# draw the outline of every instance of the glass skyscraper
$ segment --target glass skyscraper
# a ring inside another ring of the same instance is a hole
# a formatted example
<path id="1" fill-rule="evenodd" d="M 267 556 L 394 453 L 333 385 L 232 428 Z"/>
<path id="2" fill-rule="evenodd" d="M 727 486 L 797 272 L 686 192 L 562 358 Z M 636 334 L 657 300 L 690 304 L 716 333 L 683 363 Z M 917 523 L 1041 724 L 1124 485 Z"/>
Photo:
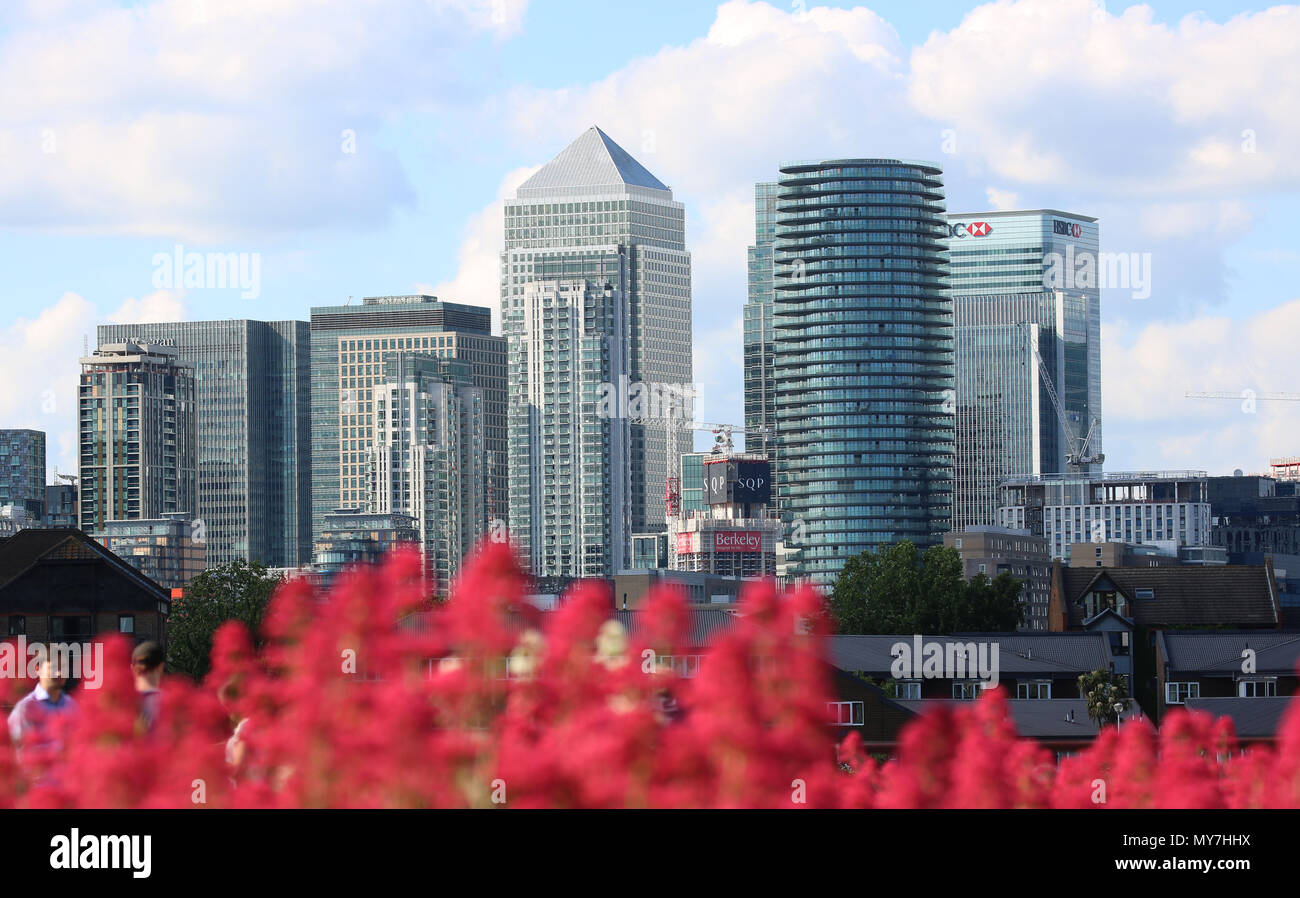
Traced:
<path id="1" fill-rule="evenodd" d="M 1084 287 L 1076 277 L 1052 279 L 1053 266 L 1075 269 L 1098 262 L 1098 230 L 1095 218 L 1054 210 L 949 214 L 950 278 L 955 319 L 957 448 L 953 529 L 997 524 L 998 482 L 1006 478 L 1066 473 L 1066 455 L 1079 447 L 1070 445 L 1043 376 L 1045 372 L 1077 437 L 1082 440 L 1097 419 L 1087 453 L 1092 457 L 1102 453 L 1099 290 L 1094 279 Z M 1099 473 L 1100 464 L 1087 464 L 1069 473 Z"/>
<path id="2" fill-rule="evenodd" d="M 906 539 L 923 546 L 940 543 L 951 515 L 954 424 L 948 405 L 953 384 L 952 308 L 948 287 L 947 225 L 942 171 L 936 164 L 888 159 L 847 159 L 785 164 L 780 171 L 775 242 L 775 345 L 777 481 L 783 513 L 792 519 L 791 576 L 831 584 L 850 556 Z"/>
<path id="3" fill-rule="evenodd" d="M 489 308 L 441 301 L 431 295 L 365 297 L 360 304 L 316 307 L 311 310 L 312 478 L 313 532 L 323 534 L 326 515 L 340 508 L 369 509 L 372 495 L 367 473 L 373 442 L 378 387 L 386 383 L 386 362 L 398 353 L 417 354 L 468 362 L 472 383 L 483 391 L 485 444 L 481 466 L 488 517 L 503 520 L 507 508 L 505 454 L 505 339 L 491 334 L 491 313 Z"/>
<path id="4" fill-rule="evenodd" d="M 748 280 L 748 298 L 744 310 L 744 427 L 750 431 L 762 428 L 772 430 L 775 425 L 775 348 L 773 328 L 776 214 L 776 202 L 780 185 L 775 182 L 761 182 L 755 185 L 755 243 L 748 248 L 747 270 Z M 745 437 L 746 450 L 759 450 L 764 444 L 762 438 L 750 434 Z M 770 437 L 766 442 L 770 458 L 776 445 Z"/>
<path id="5" fill-rule="evenodd" d="M 138 339 L 173 346 L 180 362 L 193 368 L 197 409 L 198 445 L 198 516 L 207 546 L 207 565 L 218 566 L 240 559 L 277 567 L 295 567 L 310 561 L 312 549 L 311 508 L 310 348 L 308 323 L 300 321 L 227 320 L 99 326 L 98 337 L 101 343 Z"/>
<path id="6" fill-rule="evenodd" d="M 665 481 L 677 463 L 668 459 L 668 427 L 629 407 L 634 385 L 692 389 L 690 257 L 685 248 L 684 207 L 658 179 L 599 129 L 590 128 L 523 184 L 505 205 L 505 244 L 501 269 L 503 330 L 509 342 L 510 537 L 538 576 L 609 576 L 629 566 L 631 533 L 663 530 Z M 677 443 L 689 451 L 691 433 L 683 429 Z M 603 409 L 601 399 L 612 393 L 619 402 Z"/>

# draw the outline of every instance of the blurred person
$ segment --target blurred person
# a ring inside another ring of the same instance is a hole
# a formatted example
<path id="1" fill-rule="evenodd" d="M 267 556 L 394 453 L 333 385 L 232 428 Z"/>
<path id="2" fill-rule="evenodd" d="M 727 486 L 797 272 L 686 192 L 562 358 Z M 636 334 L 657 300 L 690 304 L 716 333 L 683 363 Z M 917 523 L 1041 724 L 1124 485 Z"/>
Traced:
<path id="1" fill-rule="evenodd" d="M 48 658 L 41 661 L 37 686 L 17 703 L 8 718 L 10 736 L 15 745 L 19 763 L 26 767 L 57 761 L 62 754 L 64 746 L 63 737 L 64 728 L 77 716 L 77 704 L 65 691 L 67 677 L 58 660 Z"/>
<path id="2" fill-rule="evenodd" d="M 131 664 L 134 677 L 135 688 L 141 699 L 140 721 L 145 733 L 152 732 L 157 722 L 161 697 L 161 683 L 164 667 L 164 653 L 158 642 L 146 641 L 136 647 L 132 653 Z"/>

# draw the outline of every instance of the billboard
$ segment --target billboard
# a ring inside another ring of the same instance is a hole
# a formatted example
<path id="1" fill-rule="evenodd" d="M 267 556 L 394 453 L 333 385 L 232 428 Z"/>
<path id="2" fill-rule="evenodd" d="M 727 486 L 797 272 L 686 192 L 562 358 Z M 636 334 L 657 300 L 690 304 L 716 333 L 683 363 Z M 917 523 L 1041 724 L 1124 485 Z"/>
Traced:
<path id="1" fill-rule="evenodd" d="M 762 533 L 758 531 L 720 531 L 714 531 L 714 544 L 713 549 L 715 553 L 738 552 L 762 552 Z"/>
<path id="2" fill-rule="evenodd" d="M 675 552 L 677 555 L 688 554 L 694 554 L 698 552 L 695 539 L 696 534 L 692 532 L 680 532 L 676 534 L 676 547 Z"/>
<path id="3" fill-rule="evenodd" d="M 731 503 L 752 503 L 771 504 L 771 484 L 770 463 L 766 461 L 750 460 L 706 460 L 703 466 L 705 502 L 711 505 Z"/>

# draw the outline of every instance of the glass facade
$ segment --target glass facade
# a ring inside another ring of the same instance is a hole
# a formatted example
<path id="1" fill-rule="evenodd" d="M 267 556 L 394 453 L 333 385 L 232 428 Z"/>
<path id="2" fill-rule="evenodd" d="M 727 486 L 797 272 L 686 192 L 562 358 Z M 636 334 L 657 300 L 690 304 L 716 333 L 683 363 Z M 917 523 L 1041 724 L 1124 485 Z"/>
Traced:
<path id="1" fill-rule="evenodd" d="M 46 434 L 41 431 L 21 429 L 2 429 L 0 433 L 0 506 L 12 505 L 23 510 L 29 526 L 39 526 L 46 513 Z"/>
<path id="2" fill-rule="evenodd" d="M 192 522 L 188 514 L 153 520 L 112 521 L 105 525 L 101 540 L 105 547 L 161 586 L 168 589 L 185 588 L 191 579 L 206 569 L 206 545 L 195 540 Z"/>
<path id="3" fill-rule="evenodd" d="M 375 422 L 376 389 L 385 381 L 386 360 L 400 351 L 468 362 L 473 385 L 483 390 L 486 451 L 482 460 L 485 499 L 490 518 L 503 520 L 508 506 L 505 455 L 506 358 L 504 337 L 491 335 L 491 311 L 485 307 L 445 302 L 428 295 L 366 297 L 361 304 L 317 307 L 311 310 L 312 481 L 313 532 L 322 534 L 326 515 L 338 508 L 369 508 L 371 489 L 367 474 Z"/>
<path id="4" fill-rule="evenodd" d="M 632 384 L 692 385 L 690 259 L 685 249 L 684 206 L 674 201 L 670 190 L 599 129 L 591 128 L 523 184 L 505 205 L 505 249 L 501 258 L 503 331 L 509 342 L 510 538 L 538 576 L 610 576 L 631 562 L 630 534 L 663 528 L 665 482 L 671 470 L 666 426 L 633 422 L 619 409 L 603 415 L 597 407 L 605 386 L 623 393 Z M 690 432 L 683 430 L 678 445 L 690 447 Z"/>
<path id="5" fill-rule="evenodd" d="M 295 567 L 311 560 L 311 502 L 310 342 L 307 322 L 295 321 L 270 322 L 234 320 L 100 326 L 97 334 L 102 344 L 136 338 L 173 345 L 181 362 L 193 368 L 198 409 L 198 517 L 202 520 L 208 546 L 207 562 L 214 567 L 240 559 L 277 567 Z"/>
<path id="6" fill-rule="evenodd" d="M 749 247 L 747 260 L 748 296 L 744 311 L 744 427 L 751 432 L 760 428 L 775 429 L 775 347 L 773 330 L 776 212 L 779 184 L 775 182 L 762 182 L 755 185 L 755 244 Z M 763 446 L 763 440 L 747 434 L 745 443 L 746 449 L 757 450 Z M 774 455 L 774 440 L 770 438 L 766 441 L 769 458 Z M 774 496 L 773 507 L 780 505 Z"/>
<path id="7" fill-rule="evenodd" d="M 777 483 L 782 510 L 794 523 L 790 576 L 831 584 L 849 557 L 906 539 L 923 546 L 939 543 L 951 520 L 954 420 L 946 405 L 953 386 L 952 306 L 948 286 L 947 228 L 941 168 L 934 164 L 886 159 L 851 159 L 783 165 L 777 202 L 774 305 Z"/>
<path id="8" fill-rule="evenodd" d="M 1041 357 L 1049 379 L 1078 438 L 1086 437 L 1094 418 L 1098 422 L 1087 451 L 1094 456 L 1102 452 L 1099 289 L 1095 286 L 1049 289 L 1047 271 L 1070 260 L 1097 259 L 1098 235 L 1096 219 L 1053 210 L 951 214 L 949 218 L 950 277 L 955 320 L 957 448 L 953 528 L 995 525 L 1000 479 L 1066 472 L 1066 455 L 1079 447 L 1070 445 L 1034 353 Z M 1084 474 L 1100 471 L 1100 464 L 1088 464 L 1077 470 Z"/>

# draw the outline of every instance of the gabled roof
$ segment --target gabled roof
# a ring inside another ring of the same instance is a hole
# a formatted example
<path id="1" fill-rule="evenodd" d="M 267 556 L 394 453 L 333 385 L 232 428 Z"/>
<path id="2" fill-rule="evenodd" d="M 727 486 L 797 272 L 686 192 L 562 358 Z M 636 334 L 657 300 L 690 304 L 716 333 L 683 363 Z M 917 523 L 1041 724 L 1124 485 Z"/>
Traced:
<path id="1" fill-rule="evenodd" d="M 101 560 L 145 588 L 157 593 L 159 598 L 171 601 L 167 590 L 113 553 L 81 530 L 71 528 L 49 529 L 30 528 L 22 530 L 0 541 L 0 591 L 43 560 L 78 559 Z"/>
<path id="2" fill-rule="evenodd" d="M 1270 572 L 1265 566 L 1226 565 L 1222 566 L 1171 565 L 1152 567 L 1073 568 L 1061 566 L 1061 583 L 1069 626 L 1082 626 L 1084 610 L 1079 603 L 1096 582 L 1110 581 L 1129 602 L 1130 616 L 1137 626 L 1174 627 L 1207 627 L 1220 626 L 1276 628 L 1280 620 L 1280 610 Z M 1137 598 L 1138 589 L 1151 589 L 1152 598 Z"/>
<path id="3" fill-rule="evenodd" d="M 944 636 L 923 636 L 923 643 L 989 643 L 998 645 L 998 666 L 1000 676 L 1071 676 L 1109 666 L 1111 658 L 1104 634 L 1075 632 L 1065 633 L 1036 632 L 1032 633 L 961 633 Z M 912 646 L 914 637 L 902 635 L 839 635 L 828 637 L 828 653 L 832 664 L 839 669 L 852 672 L 881 673 L 889 671 L 894 661 L 892 647 L 900 641 Z"/>
<path id="4" fill-rule="evenodd" d="M 1207 712 L 1217 717 L 1225 716 L 1232 719 L 1238 738 L 1273 738 L 1285 714 L 1292 701 L 1292 697 L 1274 697 L 1224 697 L 1189 699 L 1185 700 L 1185 707 L 1190 710 Z"/>
<path id="5" fill-rule="evenodd" d="M 1294 675 L 1300 660 L 1300 631 L 1246 630 L 1197 632 L 1175 631 L 1162 631 L 1159 637 L 1163 646 L 1162 653 L 1166 661 L 1168 670 L 1182 672 L 1201 672 L 1242 673 L 1243 649 L 1252 649 L 1255 653 L 1255 671 L 1262 674 Z"/>
<path id="6" fill-rule="evenodd" d="M 543 195 L 555 195 L 564 191 L 576 189 L 585 193 L 595 192 L 592 188 L 607 188 L 604 192 L 621 192 L 626 186 L 669 192 L 669 188 L 652 174 L 634 158 L 597 127 L 592 126 L 520 186 L 517 193 L 520 198 Z"/>

